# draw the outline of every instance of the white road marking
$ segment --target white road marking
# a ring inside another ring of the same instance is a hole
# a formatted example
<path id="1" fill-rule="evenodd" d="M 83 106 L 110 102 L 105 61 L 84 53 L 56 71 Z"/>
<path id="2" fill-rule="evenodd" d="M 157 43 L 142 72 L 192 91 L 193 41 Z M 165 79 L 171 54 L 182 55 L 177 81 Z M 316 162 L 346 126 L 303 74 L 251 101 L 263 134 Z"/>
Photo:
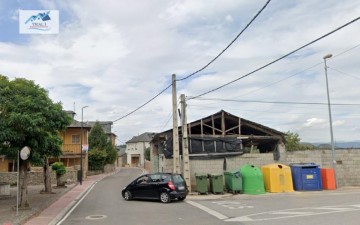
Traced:
<path id="1" fill-rule="evenodd" d="M 231 218 L 224 221 L 229 222 L 235 222 L 256 221 L 265 221 L 279 219 L 285 219 L 297 217 L 311 216 L 318 215 L 337 213 L 341 213 L 353 211 L 359 211 L 360 209 L 360 205 L 352 205 L 344 206 L 342 205 L 341 207 L 337 208 L 337 206 L 319 207 L 303 208 L 284 210 L 266 212 L 237 217 L 235 218 Z M 314 210 L 328 210 L 326 211 L 318 212 L 314 212 Z M 257 216 L 263 216 L 266 218 L 254 218 Z M 275 215 L 283 215 L 285 216 L 271 217 Z M 298 210 L 300 210 L 307 210 L 304 212 L 305 211 L 302 212 Z M 295 211 L 290 211 L 293 210 Z"/>
<path id="2" fill-rule="evenodd" d="M 304 215 L 315 214 L 312 212 L 287 212 L 282 211 L 278 212 L 273 212 L 270 214 L 277 215 Z"/>
<path id="3" fill-rule="evenodd" d="M 241 222 L 252 221 L 256 221 L 247 216 L 240 216 L 242 217 L 238 217 L 225 220 L 227 222 Z"/>
<path id="4" fill-rule="evenodd" d="M 228 219 L 228 217 L 222 214 L 207 207 L 195 202 L 188 200 L 186 202 L 206 212 L 218 218 L 219 219 L 223 220 Z"/>
<path id="5" fill-rule="evenodd" d="M 329 207 L 319 207 L 315 209 L 323 210 L 327 210 L 342 211 L 347 211 L 350 209 L 348 208 L 343 208 Z"/>
<path id="6" fill-rule="evenodd" d="M 239 209 L 250 208 L 254 208 L 254 206 L 248 206 L 245 204 L 240 202 L 228 201 L 213 201 L 215 202 L 211 202 L 213 203 L 221 206 L 232 210 L 233 209 Z"/>

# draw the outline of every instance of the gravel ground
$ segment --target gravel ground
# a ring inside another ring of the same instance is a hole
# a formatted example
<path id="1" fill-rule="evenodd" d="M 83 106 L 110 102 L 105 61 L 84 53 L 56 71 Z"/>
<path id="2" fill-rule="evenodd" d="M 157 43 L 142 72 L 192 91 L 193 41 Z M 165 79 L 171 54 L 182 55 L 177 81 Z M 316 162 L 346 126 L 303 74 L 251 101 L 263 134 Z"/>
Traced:
<path id="1" fill-rule="evenodd" d="M 30 209 L 22 210 L 18 209 L 18 215 L 16 215 L 16 201 L 17 199 L 16 186 L 10 188 L 10 196 L 0 196 L 0 225 L 8 225 L 10 224 L 15 225 L 19 225 L 24 223 L 30 218 L 37 215 L 58 199 L 61 196 L 73 188 L 77 184 L 69 184 L 63 188 L 56 188 L 56 185 L 52 187 L 53 194 L 43 194 L 40 192 L 44 189 L 44 185 L 40 185 L 28 186 L 28 201 L 30 205 Z"/>

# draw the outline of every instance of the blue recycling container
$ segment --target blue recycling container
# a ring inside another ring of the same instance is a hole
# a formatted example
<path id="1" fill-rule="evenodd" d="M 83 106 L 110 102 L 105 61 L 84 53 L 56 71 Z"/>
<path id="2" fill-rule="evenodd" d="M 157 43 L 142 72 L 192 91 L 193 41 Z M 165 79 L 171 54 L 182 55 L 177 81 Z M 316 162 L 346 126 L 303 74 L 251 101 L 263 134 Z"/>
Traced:
<path id="1" fill-rule="evenodd" d="M 294 190 L 301 191 L 317 191 L 322 190 L 322 185 L 321 172 L 319 166 L 314 163 L 296 163 L 294 164 L 290 164 L 294 189 Z"/>

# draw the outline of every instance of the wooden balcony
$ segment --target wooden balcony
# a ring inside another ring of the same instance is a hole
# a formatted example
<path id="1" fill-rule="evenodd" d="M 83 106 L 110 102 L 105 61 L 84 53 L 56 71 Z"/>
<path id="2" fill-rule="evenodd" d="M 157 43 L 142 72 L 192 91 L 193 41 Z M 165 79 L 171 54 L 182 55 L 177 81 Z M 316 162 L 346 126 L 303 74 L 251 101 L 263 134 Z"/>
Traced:
<path id="1" fill-rule="evenodd" d="M 62 151 L 64 155 L 73 154 L 79 154 L 81 153 L 80 148 L 81 148 L 80 146 L 82 145 L 78 144 L 63 144 L 62 147 Z"/>

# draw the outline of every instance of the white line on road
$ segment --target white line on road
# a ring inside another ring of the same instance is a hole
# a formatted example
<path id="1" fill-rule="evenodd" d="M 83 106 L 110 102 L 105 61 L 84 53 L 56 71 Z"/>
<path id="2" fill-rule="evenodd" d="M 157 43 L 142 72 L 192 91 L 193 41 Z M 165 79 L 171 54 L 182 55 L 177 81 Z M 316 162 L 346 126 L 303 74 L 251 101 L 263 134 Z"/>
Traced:
<path id="1" fill-rule="evenodd" d="M 186 202 L 206 212 L 218 218 L 218 219 L 225 220 L 223 219 L 228 219 L 228 217 L 222 214 L 207 207 L 192 201 L 188 200 Z"/>
<path id="2" fill-rule="evenodd" d="M 292 209 L 281 211 L 275 211 L 258 213 L 249 215 L 232 218 L 225 220 L 227 222 L 231 222 L 260 221 L 264 221 L 281 219 L 285 219 L 298 217 L 311 216 L 322 215 L 326 214 L 341 213 L 355 211 L 359 211 L 360 205 L 349 205 L 348 208 L 340 207 L 342 208 L 330 207 L 316 207 L 304 208 Z M 314 210 L 320 210 L 318 209 L 326 210 L 330 210 L 332 211 L 315 212 L 310 212 Z M 291 210 L 308 210 L 307 212 L 293 211 L 291 213 Z M 271 215 L 284 215 L 282 216 L 274 217 Z M 264 217 L 262 218 L 253 218 L 255 217 Z"/>
<path id="3" fill-rule="evenodd" d="M 270 214 L 277 215 L 306 215 L 313 214 L 313 212 L 287 212 L 282 211 L 278 212 L 273 212 Z"/>

